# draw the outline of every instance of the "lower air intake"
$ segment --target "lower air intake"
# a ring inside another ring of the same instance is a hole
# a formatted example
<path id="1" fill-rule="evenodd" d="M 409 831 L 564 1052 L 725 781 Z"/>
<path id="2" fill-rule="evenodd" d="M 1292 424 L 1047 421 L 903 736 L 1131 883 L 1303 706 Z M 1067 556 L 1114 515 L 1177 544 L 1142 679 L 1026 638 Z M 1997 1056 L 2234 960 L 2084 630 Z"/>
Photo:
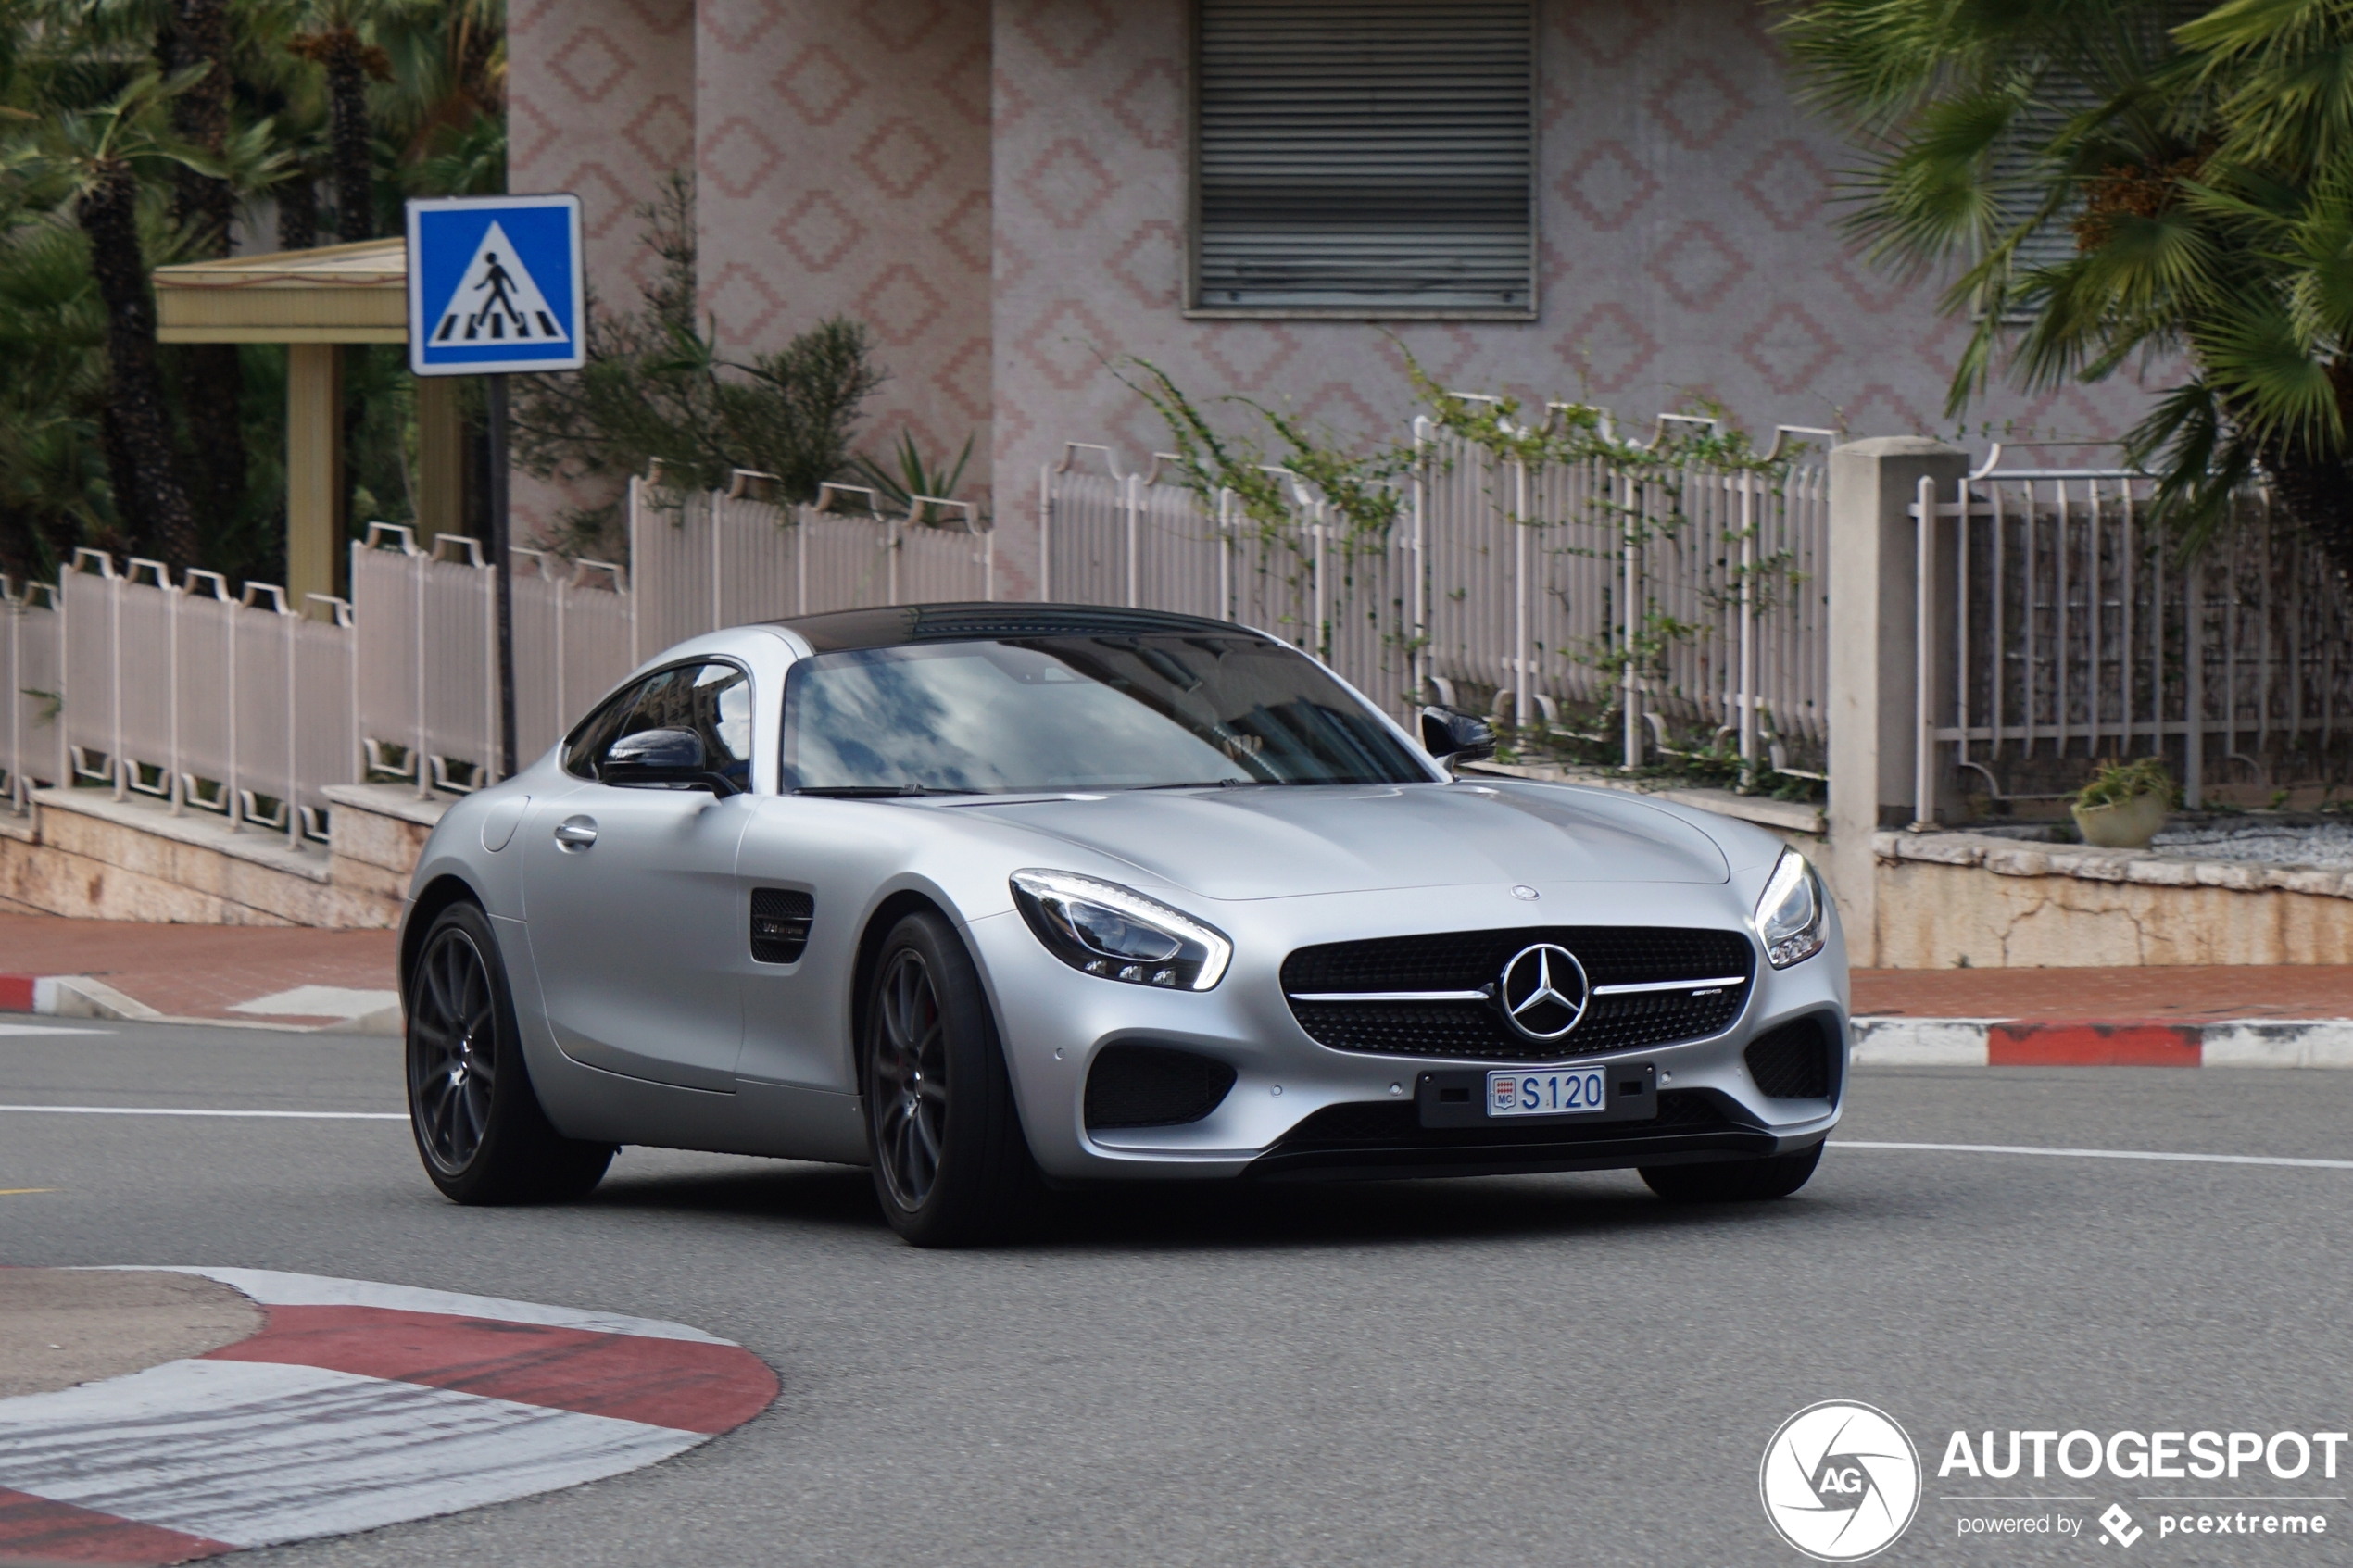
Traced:
<path id="1" fill-rule="evenodd" d="M 1155 1046 L 1115 1043 L 1098 1053 L 1088 1075 L 1084 1101 L 1085 1123 L 1089 1130 L 1176 1125 L 1198 1122 L 1217 1109 L 1239 1076 L 1231 1065 L 1189 1051 Z"/>
<path id="2" fill-rule="evenodd" d="M 1834 1016 L 1816 1013 L 1786 1022 L 1759 1036 L 1747 1047 L 1743 1056 L 1753 1080 L 1766 1097 L 1780 1099 L 1824 1099 L 1831 1098 L 1834 1081 L 1833 1061 L 1837 1026 Z"/>

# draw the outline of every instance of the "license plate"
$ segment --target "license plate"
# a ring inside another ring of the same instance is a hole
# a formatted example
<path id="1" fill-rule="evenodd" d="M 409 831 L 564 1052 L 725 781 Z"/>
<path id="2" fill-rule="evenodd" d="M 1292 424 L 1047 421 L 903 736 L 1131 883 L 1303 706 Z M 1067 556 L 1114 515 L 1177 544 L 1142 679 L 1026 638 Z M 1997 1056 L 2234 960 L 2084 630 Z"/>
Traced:
<path id="1" fill-rule="evenodd" d="M 1594 1067 L 1516 1072 L 1491 1072 L 1487 1074 L 1487 1110 L 1490 1117 L 1546 1116 L 1604 1111 L 1606 1108 L 1606 1069 Z"/>

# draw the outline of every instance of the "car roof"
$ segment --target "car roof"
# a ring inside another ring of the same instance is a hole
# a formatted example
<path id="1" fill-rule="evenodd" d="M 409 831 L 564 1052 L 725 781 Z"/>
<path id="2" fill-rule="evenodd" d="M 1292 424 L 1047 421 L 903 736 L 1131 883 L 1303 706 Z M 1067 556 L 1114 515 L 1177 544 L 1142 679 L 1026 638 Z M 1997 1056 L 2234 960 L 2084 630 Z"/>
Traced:
<path id="1" fill-rule="evenodd" d="M 799 635 L 814 652 L 876 648 L 935 642 L 1026 637 L 1237 634 L 1263 641 L 1265 635 L 1229 621 L 1164 612 L 1092 605 L 984 602 L 975 601 L 846 610 L 767 621 Z"/>

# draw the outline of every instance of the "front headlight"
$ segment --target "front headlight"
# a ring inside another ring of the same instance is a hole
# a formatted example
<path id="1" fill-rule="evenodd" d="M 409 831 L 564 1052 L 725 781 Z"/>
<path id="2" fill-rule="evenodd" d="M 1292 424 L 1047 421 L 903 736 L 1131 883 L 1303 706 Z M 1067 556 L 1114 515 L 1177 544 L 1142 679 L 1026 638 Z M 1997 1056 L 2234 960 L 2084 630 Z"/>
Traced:
<path id="1" fill-rule="evenodd" d="M 1804 857 L 1793 849 L 1784 849 L 1755 907 L 1755 921 L 1771 967 L 1777 970 L 1789 968 L 1820 951 L 1826 943 L 1827 913 L 1820 881 Z"/>
<path id="2" fill-rule="evenodd" d="M 1014 872 L 1010 880 L 1016 902 L 1028 924 L 1047 948 L 1074 968 L 1102 978 L 1165 988 L 1207 991 L 1220 981 L 1232 954 L 1232 944 L 1220 933 L 1174 909 L 1125 886 L 1073 873 L 1035 869 Z"/>

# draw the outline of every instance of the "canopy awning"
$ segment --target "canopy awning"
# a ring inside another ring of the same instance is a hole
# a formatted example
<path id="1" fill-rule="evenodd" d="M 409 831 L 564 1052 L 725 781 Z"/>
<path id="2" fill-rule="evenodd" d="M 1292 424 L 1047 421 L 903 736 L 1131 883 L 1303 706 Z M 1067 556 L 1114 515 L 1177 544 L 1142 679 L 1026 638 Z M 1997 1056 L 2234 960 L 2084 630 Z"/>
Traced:
<path id="1" fill-rule="evenodd" d="M 391 237 L 298 251 L 271 253 L 157 268 L 154 273 L 159 341 L 178 343 L 405 343 L 407 339 L 407 264 L 405 238 Z"/>

